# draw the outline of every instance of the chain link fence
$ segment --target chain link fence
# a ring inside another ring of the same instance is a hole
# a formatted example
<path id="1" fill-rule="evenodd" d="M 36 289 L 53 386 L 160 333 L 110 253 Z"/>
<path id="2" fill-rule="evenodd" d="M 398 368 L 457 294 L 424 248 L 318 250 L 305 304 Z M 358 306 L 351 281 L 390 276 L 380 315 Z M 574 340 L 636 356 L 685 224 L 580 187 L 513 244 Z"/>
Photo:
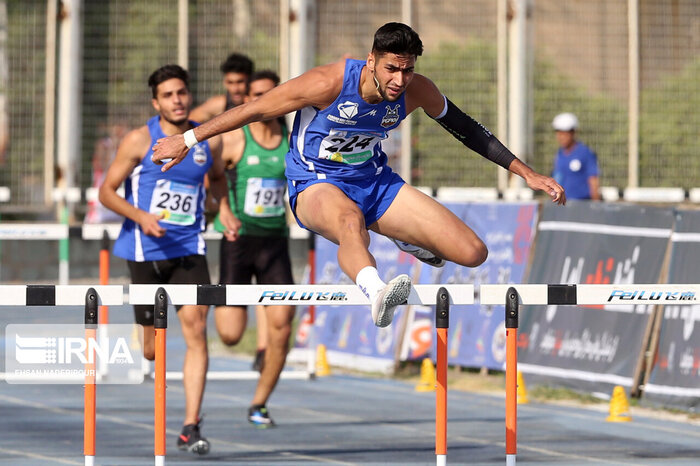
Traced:
<path id="1" fill-rule="evenodd" d="M 533 165 L 537 170 L 548 173 L 557 147 L 551 127 L 551 120 L 557 113 L 567 111 L 577 114 L 580 122 L 579 138 L 597 152 L 601 173 L 601 184 L 622 188 L 627 185 L 629 76 L 628 0 L 578 0 L 563 2 L 537 0 L 534 14 L 535 41 L 534 98 L 534 142 Z M 700 123 L 700 85 L 697 77 L 700 70 L 700 2 L 693 0 L 639 0 L 640 92 L 639 186 L 690 188 L 700 186 L 700 143 L 697 136 Z"/>
<path id="2" fill-rule="evenodd" d="M 496 134 L 497 116 L 497 48 L 496 1 L 480 0 L 465 2 L 447 2 L 436 0 L 416 1 L 414 25 L 424 44 L 424 55 L 417 61 L 416 71 L 430 78 L 453 103 Z M 495 186 L 497 181 L 497 168 L 494 164 L 471 152 L 423 112 L 417 111 L 413 124 L 412 143 L 414 148 L 412 173 L 415 185 L 436 187 L 445 186 Z"/>
<path id="3" fill-rule="evenodd" d="M 560 111 L 576 112 L 581 123 L 579 138 L 599 154 L 602 185 L 626 187 L 628 179 L 629 37 L 628 0 L 534 0 L 532 12 L 532 151 L 527 160 L 538 171 L 549 174 L 557 147 L 550 121 Z M 415 69 L 431 78 L 450 99 L 497 134 L 497 1 L 489 0 L 458 2 L 443 0 L 317 1 L 316 64 L 323 64 L 347 55 L 365 59 L 377 27 L 388 21 L 403 21 L 403 7 L 411 3 L 411 22 L 423 39 L 425 51 Z M 83 189 L 94 184 L 94 154 L 106 148 L 113 152 L 123 131 L 142 125 L 153 112 L 146 80 L 155 67 L 178 61 L 178 0 L 109 0 L 83 2 L 83 108 L 82 148 L 76 180 Z M 640 90 L 639 185 L 700 187 L 700 159 L 698 155 L 700 43 L 700 3 L 695 0 L 639 0 Z M 44 113 L 46 106 L 47 4 L 53 0 L 0 0 L 0 105 L 0 125 L 9 124 L 9 143 L 3 153 L 0 184 L 11 187 L 13 201 L 2 209 L 28 210 L 44 208 Z M 189 0 L 187 13 L 189 66 L 195 103 L 224 92 L 219 65 L 232 51 L 245 53 L 255 60 L 257 68 L 279 69 L 282 0 Z M 419 110 L 413 119 L 412 134 L 414 184 L 431 186 L 496 186 L 497 167 L 471 153 Z"/>
<path id="4" fill-rule="evenodd" d="M 2 165 L 0 172 L 0 185 L 11 187 L 12 203 L 28 206 L 44 204 L 43 184 L 44 170 L 44 114 L 46 98 L 45 89 L 46 27 L 47 4 L 45 0 L 27 0 L 25 1 L 0 1 L 0 8 L 0 29 L 3 33 L 0 79 L 0 93 L 5 104 L 1 118 L 8 129 L 1 148 L 0 161 Z"/>
<path id="5" fill-rule="evenodd" d="M 641 71 L 640 120 L 640 186 L 661 186 L 700 187 L 700 73 L 700 3 L 696 0 L 645 0 L 640 3 L 640 63 Z"/>
<path id="6" fill-rule="evenodd" d="M 190 19 L 189 50 L 190 71 L 192 76 L 192 88 L 196 105 L 216 94 L 223 94 L 222 75 L 219 68 L 228 55 L 234 52 L 246 54 L 254 61 L 256 70 L 271 69 L 279 72 L 280 16 L 280 0 L 253 1 L 245 0 L 199 0 L 190 2 L 189 15 Z"/>
<path id="7" fill-rule="evenodd" d="M 534 107 L 534 149 L 531 160 L 532 166 L 541 173 L 550 173 L 558 146 L 551 123 L 558 113 L 571 112 L 577 115 L 580 126 L 576 137 L 595 151 L 599 159 L 601 184 L 624 187 L 627 181 L 628 89 L 628 37 L 627 0 L 590 0 L 561 2 L 536 2 L 533 19 L 534 31 L 533 103 Z"/>
<path id="8" fill-rule="evenodd" d="M 178 63 L 178 0 L 112 0 L 108 2 L 86 2 L 84 29 L 85 40 L 83 116 L 84 120 L 83 151 L 80 182 L 83 187 L 99 182 L 99 161 L 105 150 L 114 151 L 126 128 L 134 128 L 144 124 L 155 112 L 151 104 L 151 92 L 147 85 L 148 78 L 155 69 L 167 63 Z M 195 106 L 213 95 L 224 93 L 220 65 L 231 52 L 245 53 L 255 61 L 257 68 L 277 68 L 279 36 L 279 1 L 253 2 L 242 0 L 202 0 L 189 2 L 187 16 L 189 30 L 188 63 Z"/>

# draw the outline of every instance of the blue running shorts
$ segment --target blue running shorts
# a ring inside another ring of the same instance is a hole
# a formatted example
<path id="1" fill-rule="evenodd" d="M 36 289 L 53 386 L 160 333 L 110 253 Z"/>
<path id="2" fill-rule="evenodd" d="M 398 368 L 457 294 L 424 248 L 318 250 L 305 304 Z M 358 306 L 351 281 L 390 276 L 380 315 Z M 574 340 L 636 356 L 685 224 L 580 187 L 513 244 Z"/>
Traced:
<path id="1" fill-rule="evenodd" d="M 380 174 L 370 179 L 341 179 L 328 176 L 323 179 L 315 179 L 295 181 L 288 179 L 289 199 L 291 209 L 299 226 L 308 230 L 301 222 L 296 215 L 296 204 L 298 194 L 308 187 L 318 183 L 329 183 L 339 188 L 350 199 L 355 202 L 364 215 L 366 227 L 368 227 L 377 221 L 387 210 L 395 198 L 405 181 L 388 166 L 384 166 Z"/>

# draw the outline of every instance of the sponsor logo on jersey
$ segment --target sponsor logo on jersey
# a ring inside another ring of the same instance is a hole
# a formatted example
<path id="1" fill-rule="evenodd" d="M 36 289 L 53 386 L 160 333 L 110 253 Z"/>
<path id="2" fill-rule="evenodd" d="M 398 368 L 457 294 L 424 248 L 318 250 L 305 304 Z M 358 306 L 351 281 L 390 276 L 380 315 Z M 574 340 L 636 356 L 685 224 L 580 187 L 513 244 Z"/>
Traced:
<path id="1" fill-rule="evenodd" d="M 357 117 L 358 119 L 361 118 L 368 116 L 372 116 L 376 115 L 377 111 L 376 109 L 372 109 L 372 110 L 365 113 Z"/>
<path id="2" fill-rule="evenodd" d="M 390 105 L 386 105 L 386 112 L 381 121 L 381 126 L 386 128 L 392 126 L 398 122 L 399 118 L 399 110 L 400 104 L 396 104 L 392 110 Z"/>
<path id="3" fill-rule="evenodd" d="M 202 166 L 207 162 L 207 155 L 203 147 L 202 148 L 199 144 L 194 147 L 193 161 L 197 164 L 197 165 Z"/>
<path id="4" fill-rule="evenodd" d="M 356 116 L 358 112 L 358 104 L 354 102 L 349 101 L 345 101 L 337 106 L 338 111 L 340 116 L 333 115 L 331 114 L 327 115 L 327 119 L 336 123 L 352 126 L 356 125 L 358 122 L 351 120 Z"/>
<path id="5" fill-rule="evenodd" d="M 357 115 L 358 111 L 358 104 L 354 102 L 349 101 L 345 101 L 345 102 L 338 105 L 338 109 L 341 117 L 348 119 L 351 119 Z"/>

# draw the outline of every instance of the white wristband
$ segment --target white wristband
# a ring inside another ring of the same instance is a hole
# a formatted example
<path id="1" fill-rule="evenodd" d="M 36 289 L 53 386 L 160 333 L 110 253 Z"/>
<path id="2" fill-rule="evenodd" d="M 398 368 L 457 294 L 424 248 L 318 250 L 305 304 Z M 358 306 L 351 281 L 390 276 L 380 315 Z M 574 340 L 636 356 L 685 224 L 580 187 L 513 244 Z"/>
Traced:
<path id="1" fill-rule="evenodd" d="M 193 147 L 195 145 L 199 143 L 199 142 L 196 137 L 193 129 L 189 129 L 183 134 L 185 143 L 188 148 L 189 149 Z"/>

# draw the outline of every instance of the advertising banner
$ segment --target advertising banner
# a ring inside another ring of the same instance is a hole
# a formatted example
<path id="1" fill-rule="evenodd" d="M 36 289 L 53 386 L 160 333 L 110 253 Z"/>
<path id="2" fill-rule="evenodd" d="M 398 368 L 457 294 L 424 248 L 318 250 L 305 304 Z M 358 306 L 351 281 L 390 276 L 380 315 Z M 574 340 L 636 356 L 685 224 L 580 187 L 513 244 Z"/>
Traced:
<path id="1" fill-rule="evenodd" d="M 623 204 L 607 204 L 592 202 L 572 202 L 565 207 L 550 205 L 544 207 L 537 231 L 534 259 L 527 283 L 560 284 L 650 284 L 658 282 L 673 223 L 673 209 Z M 652 309 L 652 305 L 616 304 L 600 306 L 525 306 L 521 309 L 519 335 L 519 369 L 533 380 L 583 391 L 610 393 L 614 385 L 631 386 L 647 323 Z"/>
<path id="2" fill-rule="evenodd" d="M 700 297 L 693 297 L 697 304 L 681 306 L 673 305 L 664 306 L 662 324 L 659 337 L 658 347 L 650 377 L 644 387 L 643 399 L 662 405 L 697 409 L 700 405 Z M 672 239 L 672 250 L 668 278 L 668 282 L 677 284 L 690 283 L 698 283 L 700 279 L 700 211 L 678 210 Z"/>
<path id="3" fill-rule="evenodd" d="M 446 203 L 447 207 L 466 223 L 486 243 L 489 253 L 487 260 L 477 268 L 467 268 L 449 262 L 442 268 L 422 267 L 421 283 L 447 284 L 454 283 L 474 284 L 477 292 L 475 305 L 451 306 L 450 311 L 450 326 L 448 332 L 448 363 L 469 367 L 485 367 L 499 370 L 504 368 L 505 358 L 505 347 L 504 306 L 481 306 L 478 301 L 478 285 L 483 283 L 498 284 L 522 282 L 528 259 L 537 216 L 537 203 L 474 203 L 468 204 Z"/>

